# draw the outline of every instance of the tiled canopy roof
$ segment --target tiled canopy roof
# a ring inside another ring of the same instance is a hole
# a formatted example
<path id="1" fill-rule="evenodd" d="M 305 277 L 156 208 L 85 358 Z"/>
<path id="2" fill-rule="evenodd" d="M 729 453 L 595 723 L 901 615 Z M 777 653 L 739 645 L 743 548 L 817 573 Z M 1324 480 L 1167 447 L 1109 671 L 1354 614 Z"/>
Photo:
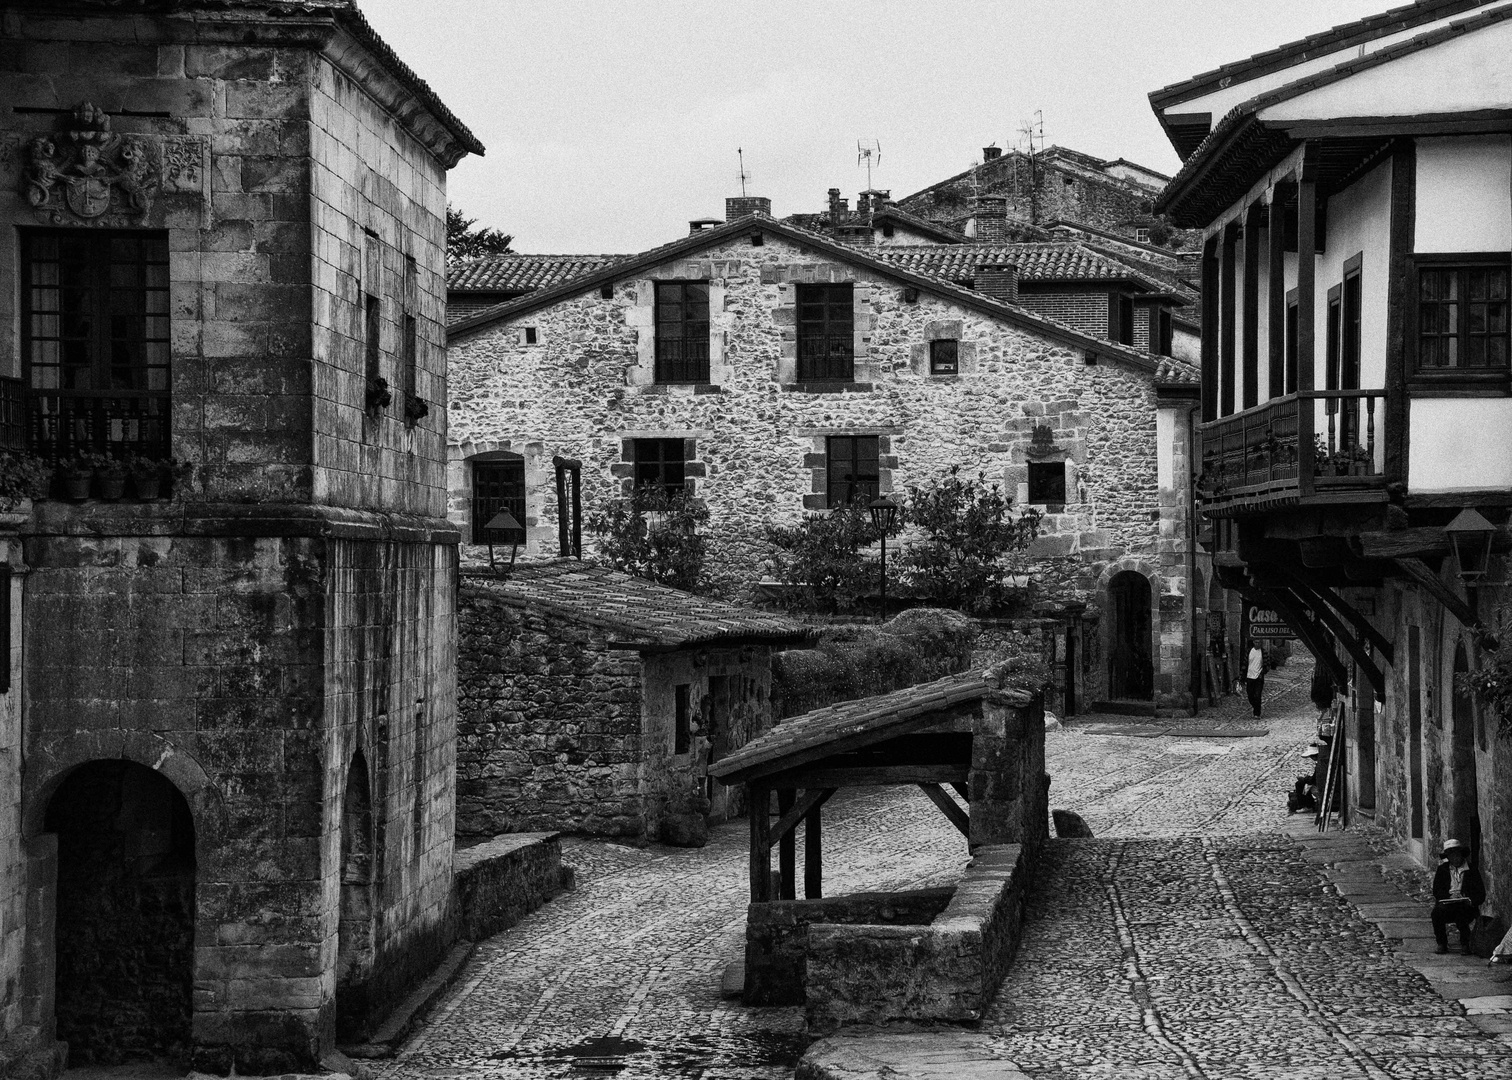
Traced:
<path id="1" fill-rule="evenodd" d="M 477 259 L 449 269 L 447 277 L 448 290 L 465 290 L 522 292 L 551 286 L 626 259 L 628 255 L 537 255 L 512 253 Z"/>
<path id="2" fill-rule="evenodd" d="M 503 602 L 517 607 L 543 609 L 565 619 L 607 629 L 627 646 L 674 647 L 754 640 L 776 643 L 803 641 L 813 635 L 812 629 L 794 621 L 753 609 L 699 596 L 574 559 L 516 566 L 506 579 L 484 574 L 468 576 L 466 585 L 485 588 Z"/>
<path id="3" fill-rule="evenodd" d="M 728 784 L 753 776 L 769 774 L 816 756 L 852 751 L 901 735 L 936 713 L 983 698 L 996 689 L 985 671 L 976 670 L 913 686 L 882 695 L 845 702 L 781 721 L 774 729 L 709 767 L 712 774 Z M 1027 693 L 1021 693 L 1025 705 L 1031 700 Z"/>
<path id="4" fill-rule="evenodd" d="M 1200 385 L 1200 372 L 1198 368 L 1186 361 L 1168 357 L 1162 357 L 1156 373 L 1156 381 L 1165 385 L 1179 384 Z"/>
<path id="5" fill-rule="evenodd" d="M 1018 267 L 1021 282 L 1082 281 L 1114 281 L 1135 282 L 1152 291 L 1167 292 L 1167 284 L 1126 264 L 1097 252 L 1078 242 L 1051 242 L 1047 243 L 943 245 L 894 245 L 875 249 L 875 256 L 901 267 L 958 282 L 975 280 L 978 266 L 995 263 L 1012 263 Z"/>

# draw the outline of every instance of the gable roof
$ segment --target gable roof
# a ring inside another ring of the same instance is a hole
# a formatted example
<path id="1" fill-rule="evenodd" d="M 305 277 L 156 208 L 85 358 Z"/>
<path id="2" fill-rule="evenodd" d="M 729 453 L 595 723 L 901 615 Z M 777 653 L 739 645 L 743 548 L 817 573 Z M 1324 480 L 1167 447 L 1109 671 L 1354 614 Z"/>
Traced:
<path id="1" fill-rule="evenodd" d="M 1025 309 L 957 285 L 945 279 L 895 265 L 872 251 L 843 243 L 758 213 L 698 232 L 586 274 L 511 300 L 454 324 L 447 329 L 448 343 L 502 321 L 508 320 L 696 252 L 735 237 L 758 231 L 825 253 L 839 261 L 852 263 L 1011 325 L 1101 357 L 1125 363 L 1155 375 L 1158 365 L 1157 358 L 1131 347 L 1106 341 Z"/>
<path id="2" fill-rule="evenodd" d="M 1130 166 L 1157 177 L 1164 177 L 1162 173 L 1128 161 L 1122 158 L 1110 161 L 1054 144 L 1040 152 L 1037 157 L 1041 164 L 1083 170 L 1094 178 L 1115 186 L 1150 191 L 1157 186 L 1109 172 L 1108 168 L 1117 165 Z M 897 200 L 894 205 L 909 202 L 948 186 L 962 182 L 983 168 L 1000 168 L 1016 157 L 1027 157 L 1024 152 L 1016 149 L 1006 151 L 997 158 L 974 163 L 965 170 Z"/>
<path id="3" fill-rule="evenodd" d="M 945 247 L 932 245 L 894 245 L 876 249 L 876 256 L 894 264 L 956 282 L 974 280 L 980 265 L 996 263 L 1013 263 L 1018 269 L 1020 282 L 1121 282 L 1134 284 L 1147 291 L 1165 293 L 1171 286 L 1116 259 L 1102 255 L 1086 245 L 1073 241 L 1043 243 L 977 244 Z"/>
<path id="4" fill-rule="evenodd" d="M 697 595 L 585 562 L 568 559 L 516 565 L 507 578 L 485 573 L 464 575 L 464 587 L 483 590 L 500 602 L 516 608 L 543 610 L 563 619 L 608 630 L 617 639 L 611 643 L 625 648 L 662 649 L 748 642 L 791 644 L 809 641 L 817 631 L 791 619 Z"/>
<path id="5" fill-rule="evenodd" d="M 1227 197 L 1232 189 L 1248 189 L 1257 170 L 1268 168 L 1286 155 L 1297 142 L 1278 125 L 1268 125 L 1257 118 L 1260 111 L 1360 73 L 1512 18 L 1512 4 L 1458 21 L 1261 94 L 1235 106 L 1212 129 L 1155 201 L 1154 211 L 1169 214 L 1177 224 L 1194 223 L 1204 227 L 1214 214 L 1212 206 L 1220 203 L 1218 213 L 1234 200 Z M 1209 196 L 1199 200 L 1191 198 L 1210 177 L 1222 177 L 1230 165 L 1236 167 L 1226 186 L 1220 182 Z M 1390 134 L 1389 124 L 1379 126 L 1383 140 Z"/>
<path id="6" fill-rule="evenodd" d="M 483 257 L 448 268 L 447 291 L 526 291 L 550 286 L 629 258 L 623 254 L 588 255 L 525 254 L 512 253 Z"/>

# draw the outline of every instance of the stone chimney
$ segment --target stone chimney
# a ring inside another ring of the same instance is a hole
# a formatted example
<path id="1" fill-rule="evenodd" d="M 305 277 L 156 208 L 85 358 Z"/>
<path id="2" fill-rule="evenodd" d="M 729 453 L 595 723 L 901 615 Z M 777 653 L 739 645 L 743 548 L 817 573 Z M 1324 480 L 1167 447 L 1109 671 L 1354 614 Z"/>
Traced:
<path id="1" fill-rule="evenodd" d="M 996 146 L 988 146 L 982 148 L 983 162 L 989 162 L 997 159 L 1001 156 L 1002 150 Z"/>
<path id="2" fill-rule="evenodd" d="M 1011 303 L 1018 303 L 1018 281 L 1019 273 L 1015 263 L 989 263 L 978 266 L 974 280 L 976 290 L 995 299 Z"/>
<path id="3" fill-rule="evenodd" d="M 869 216 L 872 209 L 872 197 L 870 191 L 864 191 L 858 194 L 857 201 L 857 212 L 864 216 Z"/>
<path id="4" fill-rule="evenodd" d="M 754 196 L 726 197 L 726 221 L 732 221 L 758 213 L 771 216 L 771 199 L 764 197 Z"/>
<path id="5" fill-rule="evenodd" d="M 828 192 L 829 212 L 832 224 L 838 223 L 840 216 L 848 211 L 848 200 L 840 198 L 840 188 L 830 188 Z"/>
<path id="6" fill-rule="evenodd" d="M 1007 238 L 1007 200 L 1005 196 L 983 195 L 977 197 L 974 216 L 975 228 L 974 239 L 979 242 L 1001 242 Z"/>
<path id="7" fill-rule="evenodd" d="M 724 224 L 720 219 L 708 218 L 700 218 L 689 221 L 689 231 L 690 235 L 695 234 L 712 229 Z"/>

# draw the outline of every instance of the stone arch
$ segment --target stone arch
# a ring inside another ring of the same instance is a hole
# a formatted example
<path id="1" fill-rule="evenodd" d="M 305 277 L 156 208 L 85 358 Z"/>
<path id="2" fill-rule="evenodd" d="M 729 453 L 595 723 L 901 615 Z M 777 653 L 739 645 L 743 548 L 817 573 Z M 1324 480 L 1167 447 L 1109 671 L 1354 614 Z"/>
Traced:
<path id="1" fill-rule="evenodd" d="M 1159 600 L 1163 580 L 1157 568 L 1147 560 L 1126 556 L 1109 564 L 1098 579 L 1098 595 L 1103 614 L 1101 629 L 1107 698 L 1154 702 L 1155 673 L 1159 663 Z"/>
<path id="2" fill-rule="evenodd" d="M 361 749 L 355 750 L 346 773 L 341 802 L 340 835 L 338 947 L 336 965 L 336 1038 L 343 1042 L 362 1040 L 369 1034 L 371 1015 L 368 988 L 374 965 L 374 886 L 377 875 L 376 861 L 377 841 L 369 772 L 365 755 Z"/>
<path id="3" fill-rule="evenodd" d="M 474 545 L 475 466 L 480 463 L 518 462 L 522 498 L 516 514 L 524 528 L 521 544 L 521 553 L 531 549 L 532 532 L 537 545 L 545 543 L 550 537 L 537 531 L 539 516 L 548 504 L 554 505 L 554 473 L 541 442 L 521 439 L 500 439 L 471 441 L 447 446 L 448 466 L 449 518 L 461 528 L 463 545 Z"/>

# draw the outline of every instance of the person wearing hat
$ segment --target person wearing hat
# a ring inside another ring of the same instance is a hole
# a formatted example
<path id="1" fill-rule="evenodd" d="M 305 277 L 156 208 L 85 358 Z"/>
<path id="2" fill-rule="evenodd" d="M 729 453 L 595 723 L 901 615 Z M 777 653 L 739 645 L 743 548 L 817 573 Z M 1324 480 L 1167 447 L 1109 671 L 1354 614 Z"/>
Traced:
<path id="1" fill-rule="evenodd" d="M 1297 776 L 1293 791 L 1289 793 L 1287 801 L 1289 815 L 1305 809 L 1316 810 L 1317 806 L 1316 797 L 1316 771 L 1312 774 Z M 1304 753 L 1304 757 L 1310 759 L 1316 769 L 1319 752 L 1319 747 L 1316 739 Z"/>
<path id="2" fill-rule="evenodd" d="M 1469 846 L 1456 839 L 1447 839 L 1442 850 L 1443 860 L 1435 873 L 1432 889 L 1435 900 L 1431 918 L 1439 955 L 1448 952 L 1447 925 L 1452 922 L 1457 926 L 1462 950 L 1466 955 L 1471 952 L 1470 934 L 1471 926 L 1485 897 L 1485 886 L 1477 869 L 1469 865 Z"/>

